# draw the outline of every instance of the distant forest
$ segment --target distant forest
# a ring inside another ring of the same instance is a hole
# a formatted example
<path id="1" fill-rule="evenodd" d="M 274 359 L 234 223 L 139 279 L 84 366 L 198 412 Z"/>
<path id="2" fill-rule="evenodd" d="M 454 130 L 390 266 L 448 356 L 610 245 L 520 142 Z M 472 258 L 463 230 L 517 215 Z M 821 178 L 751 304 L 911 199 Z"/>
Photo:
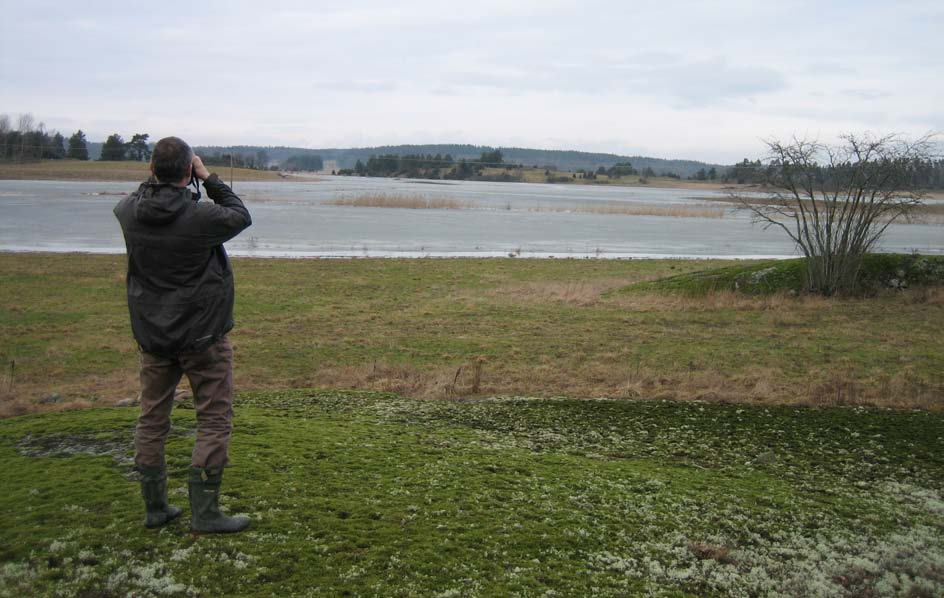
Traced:
<path id="1" fill-rule="evenodd" d="M 696 161 L 586 152 L 521 148 L 499 148 L 466 144 L 433 144 L 317 149 L 277 146 L 198 146 L 194 148 L 208 165 L 277 170 L 320 171 L 329 161 L 336 172 L 353 175 L 496 180 L 522 180 L 520 168 L 537 168 L 547 172 L 549 182 L 557 182 L 553 172 L 568 172 L 583 178 L 635 176 L 666 176 L 672 178 L 760 184 L 767 184 L 773 165 L 747 159 L 733 165 L 712 164 Z M 30 114 L 20 114 L 15 122 L 9 115 L 0 114 L 0 161 L 17 162 L 55 159 L 149 161 L 153 145 L 147 133 L 134 133 L 127 142 L 116 132 L 104 142 L 89 141 L 81 129 L 67 137 L 58 131 L 48 129 Z M 944 159 L 937 159 L 914 163 L 912 170 L 915 186 L 930 189 L 944 189 Z M 497 174 L 485 168 L 497 168 L 504 171 Z"/>
<path id="2" fill-rule="evenodd" d="M 708 172 L 713 166 L 717 172 L 725 172 L 730 166 L 689 160 L 675 160 L 638 156 L 624 156 L 616 154 L 522 148 L 500 148 L 467 144 L 432 144 L 428 145 L 404 145 L 351 148 L 331 148 L 311 149 L 280 146 L 272 147 L 250 146 L 202 146 L 197 150 L 207 153 L 230 153 L 252 155 L 263 149 L 273 162 L 282 163 L 290 157 L 305 155 L 318 155 L 325 161 L 335 161 L 338 169 L 354 169 L 358 161 L 366 164 L 371 157 L 386 156 L 449 156 L 456 161 L 478 161 L 482 154 L 500 150 L 506 163 L 559 171 L 596 171 L 601 167 L 607 169 L 619 164 L 630 163 L 641 172 L 650 169 L 658 174 L 671 173 L 682 178 L 694 178 L 700 169 Z"/>
<path id="3" fill-rule="evenodd" d="M 231 153 L 248 156 L 264 151 L 270 160 L 281 165 L 310 161 L 335 161 L 339 173 L 369 176 L 396 176 L 418 178 L 441 178 L 520 181 L 511 170 L 517 167 L 536 167 L 543 170 L 572 172 L 583 178 L 594 178 L 598 173 L 610 176 L 665 176 L 678 179 L 709 180 L 731 183 L 765 185 L 769 181 L 772 166 L 761 161 L 745 159 L 733 165 L 713 164 L 690 160 L 665 159 L 639 156 L 623 156 L 615 154 L 521 148 L 497 148 L 465 144 L 433 144 L 429 145 L 400 145 L 342 149 L 338 148 L 316 149 L 289 147 L 232 146 L 228 147 L 213 146 L 197 148 L 204 153 Z M 917 186 L 929 189 L 944 189 L 944 159 L 914 164 L 913 173 Z M 504 168 L 508 174 L 482 175 L 482 166 Z"/>

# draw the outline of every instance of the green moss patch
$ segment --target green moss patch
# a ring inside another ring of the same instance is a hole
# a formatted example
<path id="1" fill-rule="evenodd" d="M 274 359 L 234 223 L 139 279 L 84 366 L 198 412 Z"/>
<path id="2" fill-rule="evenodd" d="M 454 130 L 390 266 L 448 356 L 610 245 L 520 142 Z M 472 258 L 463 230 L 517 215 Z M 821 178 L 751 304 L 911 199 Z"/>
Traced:
<path id="1" fill-rule="evenodd" d="M 136 482 L 126 479 L 120 460 L 131 456 L 132 409 L 98 409 L 0 420 L 0 595 L 382 595 L 386 596 L 597 595 L 877 595 L 939 596 L 944 590 L 944 414 L 846 408 L 769 408 L 690 403 L 508 398 L 474 401 L 421 401 L 390 394 L 298 390 L 243 393 L 238 398 L 230 465 L 224 479 L 224 507 L 253 517 L 251 530 L 234 536 L 196 536 L 189 533 L 187 516 L 158 531 L 143 529 L 143 508 Z M 184 506 L 194 411 L 179 409 L 173 414 L 176 433 L 168 444 L 171 502 Z"/>

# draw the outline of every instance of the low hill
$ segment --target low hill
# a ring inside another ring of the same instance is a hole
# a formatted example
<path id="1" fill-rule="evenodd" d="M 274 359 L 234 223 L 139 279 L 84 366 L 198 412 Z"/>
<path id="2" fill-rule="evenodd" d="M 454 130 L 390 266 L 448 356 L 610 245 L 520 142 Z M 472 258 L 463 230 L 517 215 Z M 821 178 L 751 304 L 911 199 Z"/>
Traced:
<path id="1" fill-rule="evenodd" d="M 625 156 L 617 154 L 523 148 L 498 148 L 466 144 L 430 144 L 426 145 L 399 145 L 353 148 L 304 148 L 281 146 L 266 147 L 260 146 L 198 146 L 198 151 L 206 153 L 235 153 L 254 156 L 258 151 L 265 151 L 271 161 L 280 163 L 295 155 L 319 155 L 326 161 L 336 161 L 339 168 L 352 168 L 358 159 L 365 162 L 372 156 L 386 154 L 403 155 L 420 154 L 424 155 L 449 154 L 456 159 L 476 160 L 485 152 L 501 149 L 506 162 L 542 167 L 549 167 L 553 170 L 574 171 L 579 169 L 594 170 L 601 166 L 608 168 L 620 162 L 630 162 L 638 171 L 650 167 L 658 174 L 669 172 L 685 178 L 696 173 L 700 169 L 714 167 L 720 172 L 728 166 L 688 160 L 665 159 L 639 156 Z"/>
<path id="2" fill-rule="evenodd" d="M 635 284 L 620 290 L 625 294 L 655 291 L 694 296 L 703 296 L 714 292 L 736 291 L 752 295 L 766 295 L 780 293 L 804 293 L 805 261 L 802 257 L 797 259 L 744 263 L 692 272 Z M 902 289 L 910 286 L 927 287 L 944 287 L 944 256 L 923 256 L 916 254 L 866 254 L 861 267 L 857 292 L 861 295 L 873 295 L 884 289 Z"/>

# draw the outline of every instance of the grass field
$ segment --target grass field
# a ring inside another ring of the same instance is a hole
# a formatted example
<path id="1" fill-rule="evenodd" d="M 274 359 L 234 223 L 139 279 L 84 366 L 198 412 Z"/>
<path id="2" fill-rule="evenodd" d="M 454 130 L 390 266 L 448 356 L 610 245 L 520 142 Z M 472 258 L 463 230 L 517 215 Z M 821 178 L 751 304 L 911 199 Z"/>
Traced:
<path id="1" fill-rule="evenodd" d="M 107 408 L 25 416 L 0 421 L 0 595 L 98 596 L 206 595 L 275 596 L 941 596 L 944 589 L 944 414 L 839 408 L 766 407 L 669 402 L 501 398 L 481 401 L 423 401 L 390 395 L 326 391 L 269 391 L 238 394 L 234 435 L 224 488 L 224 506 L 253 518 L 249 531 L 228 538 L 190 535 L 187 515 L 156 532 L 143 529 L 143 507 L 129 466 L 136 409 Z M 168 455 L 171 502 L 186 507 L 185 475 L 195 422 L 193 408 L 176 408 Z"/>
<path id="2" fill-rule="evenodd" d="M 230 337 L 236 347 L 236 382 L 241 390 L 323 387 L 395 392 L 417 398 L 449 398 L 506 395 L 671 399 L 770 404 L 852 404 L 940 409 L 944 402 L 944 294 L 940 287 L 879 292 L 875 297 L 831 299 L 781 294 L 751 296 L 719 287 L 698 296 L 673 291 L 673 285 L 632 286 L 668 276 L 733 265 L 729 262 L 687 261 L 533 260 L 288 260 L 236 259 L 236 328 Z M 0 414 L 114 403 L 137 393 L 137 354 L 130 330 L 124 296 L 124 256 L 0 254 Z"/>
<path id="3" fill-rule="evenodd" d="M 40 162 L 28 162 L 22 163 L 0 162 L 0 180 L 71 180 L 104 181 L 143 181 L 150 175 L 148 163 L 127 161 L 110 162 L 70 160 L 45 160 Z M 267 181 L 284 180 L 277 172 L 236 168 L 234 172 L 234 181 Z M 209 167 L 211 172 L 216 172 L 228 183 L 230 179 L 230 169 L 226 167 Z"/>
<path id="4" fill-rule="evenodd" d="M 168 452 L 171 503 L 185 507 L 183 518 L 159 530 L 144 530 L 142 504 L 130 462 L 137 409 L 108 406 L 137 392 L 137 358 L 126 317 L 123 256 L 0 254 L 0 406 L 5 417 L 0 424 L 0 596 L 184 596 L 191 595 L 296 596 L 940 596 L 944 591 L 944 389 L 944 295 L 939 287 L 920 287 L 861 298 L 825 299 L 764 292 L 765 283 L 785 288 L 796 266 L 686 261 L 531 260 L 236 260 L 236 425 L 224 487 L 224 508 L 253 518 L 249 531 L 225 538 L 190 534 L 185 481 L 196 421 L 190 400 L 176 407 Z M 909 270 L 938 273 L 942 262 L 910 259 Z"/>

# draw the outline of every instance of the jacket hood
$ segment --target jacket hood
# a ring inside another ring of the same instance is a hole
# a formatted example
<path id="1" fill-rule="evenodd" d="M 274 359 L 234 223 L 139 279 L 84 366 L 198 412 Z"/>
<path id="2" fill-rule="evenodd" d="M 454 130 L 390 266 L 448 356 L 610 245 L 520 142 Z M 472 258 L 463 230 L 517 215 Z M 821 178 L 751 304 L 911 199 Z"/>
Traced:
<path id="1" fill-rule="evenodd" d="M 169 184 L 161 183 L 152 177 L 138 188 L 134 204 L 134 216 L 137 221 L 148 225 L 166 224 L 176 219 L 185 208 L 191 200 L 191 191 L 185 187 L 179 187 Z"/>

